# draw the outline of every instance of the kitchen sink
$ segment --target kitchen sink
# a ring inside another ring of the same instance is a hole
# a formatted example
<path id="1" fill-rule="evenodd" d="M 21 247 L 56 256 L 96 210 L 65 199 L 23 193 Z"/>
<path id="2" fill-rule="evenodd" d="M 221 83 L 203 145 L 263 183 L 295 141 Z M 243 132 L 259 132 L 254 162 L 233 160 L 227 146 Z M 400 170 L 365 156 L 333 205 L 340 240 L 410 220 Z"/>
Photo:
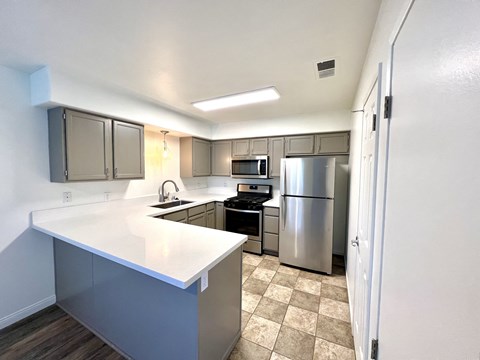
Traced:
<path id="1" fill-rule="evenodd" d="M 181 200 L 176 200 L 174 201 L 168 202 L 155 205 L 150 206 L 152 207 L 165 209 L 169 208 L 183 205 L 193 203 L 193 201 Z"/>

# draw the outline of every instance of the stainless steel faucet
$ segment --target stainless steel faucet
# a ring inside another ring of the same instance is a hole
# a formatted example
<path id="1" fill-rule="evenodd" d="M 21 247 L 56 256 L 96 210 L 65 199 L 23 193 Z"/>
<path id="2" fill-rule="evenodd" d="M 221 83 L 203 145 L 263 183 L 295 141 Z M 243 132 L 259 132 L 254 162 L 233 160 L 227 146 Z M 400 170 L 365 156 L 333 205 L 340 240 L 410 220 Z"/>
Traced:
<path id="1" fill-rule="evenodd" d="M 176 184 L 173 180 L 165 180 L 159 188 L 159 202 L 163 202 L 167 201 L 164 199 L 168 199 L 169 194 L 168 192 L 166 197 L 165 198 L 164 191 L 164 187 L 166 183 L 171 182 L 175 187 L 175 191 L 178 192 L 179 190 L 178 186 Z"/>

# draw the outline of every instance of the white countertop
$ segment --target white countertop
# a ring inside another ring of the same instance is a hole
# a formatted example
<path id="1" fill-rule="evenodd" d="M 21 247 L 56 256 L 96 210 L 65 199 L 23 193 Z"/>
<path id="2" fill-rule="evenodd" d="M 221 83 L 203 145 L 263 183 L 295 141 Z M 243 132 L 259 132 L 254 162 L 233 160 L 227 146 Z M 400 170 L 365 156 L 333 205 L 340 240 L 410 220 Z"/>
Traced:
<path id="1" fill-rule="evenodd" d="M 40 231 L 90 252 L 178 287 L 185 289 L 199 279 L 203 273 L 211 269 L 246 241 L 247 236 L 159 219 L 152 217 L 215 201 L 223 201 L 232 194 L 210 194 L 206 192 L 181 196 L 180 199 L 196 201 L 194 203 L 167 209 L 159 209 L 148 206 L 158 204 L 158 196 L 153 196 L 131 199 L 37 211 L 32 212 L 32 227 Z"/>

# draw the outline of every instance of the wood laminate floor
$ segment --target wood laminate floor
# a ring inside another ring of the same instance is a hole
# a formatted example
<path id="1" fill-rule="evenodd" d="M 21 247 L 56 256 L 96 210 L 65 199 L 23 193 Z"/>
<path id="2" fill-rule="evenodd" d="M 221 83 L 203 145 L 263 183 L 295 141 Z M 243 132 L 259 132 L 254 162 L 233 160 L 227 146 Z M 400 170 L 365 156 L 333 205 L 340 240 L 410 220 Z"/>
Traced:
<path id="1" fill-rule="evenodd" d="M 58 307 L 53 305 L 35 314 L 0 331 L 0 359 L 4 360 L 29 359 L 67 359 L 77 360 L 96 359 L 115 360 L 126 359 Z"/>

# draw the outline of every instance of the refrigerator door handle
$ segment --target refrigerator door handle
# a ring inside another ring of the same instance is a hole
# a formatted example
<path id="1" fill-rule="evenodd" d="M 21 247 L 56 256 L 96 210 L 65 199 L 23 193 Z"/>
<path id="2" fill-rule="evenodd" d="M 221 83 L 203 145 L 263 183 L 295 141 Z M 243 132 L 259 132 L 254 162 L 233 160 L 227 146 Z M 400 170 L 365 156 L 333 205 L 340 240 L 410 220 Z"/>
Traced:
<path id="1" fill-rule="evenodd" d="M 286 194 L 287 182 L 287 174 L 286 163 L 283 163 L 283 191 L 281 191 L 282 195 Z"/>
<path id="2" fill-rule="evenodd" d="M 286 200 L 285 196 L 282 196 L 283 206 L 281 206 L 282 214 L 282 228 L 283 232 L 285 230 L 286 218 Z"/>

